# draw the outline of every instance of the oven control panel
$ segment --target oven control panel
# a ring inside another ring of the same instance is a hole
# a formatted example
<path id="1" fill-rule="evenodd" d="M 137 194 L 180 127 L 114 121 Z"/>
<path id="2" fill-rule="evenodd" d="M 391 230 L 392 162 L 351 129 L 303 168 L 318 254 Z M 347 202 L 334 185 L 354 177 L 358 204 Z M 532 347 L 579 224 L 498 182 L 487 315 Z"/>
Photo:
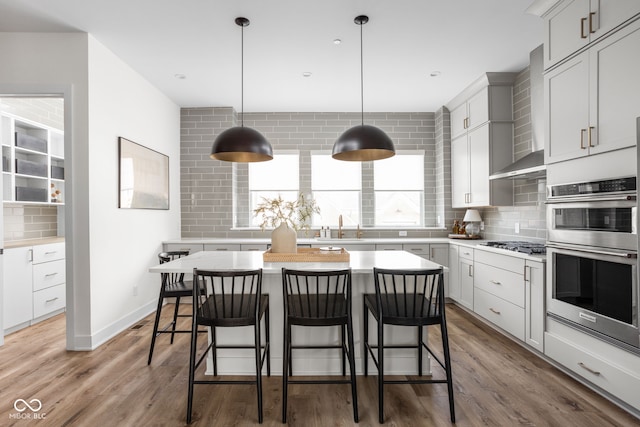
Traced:
<path id="1" fill-rule="evenodd" d="M 549 191 L 548 196 L 553 198 L 562 197 L 567 197 L 587 195 L 608 194 L 615 193 L 636 192 L 636 177 L 627 177 L 625 178 L 619 178 L 615 179 L 585 182 L 557 185 L 549 186 Z"/>

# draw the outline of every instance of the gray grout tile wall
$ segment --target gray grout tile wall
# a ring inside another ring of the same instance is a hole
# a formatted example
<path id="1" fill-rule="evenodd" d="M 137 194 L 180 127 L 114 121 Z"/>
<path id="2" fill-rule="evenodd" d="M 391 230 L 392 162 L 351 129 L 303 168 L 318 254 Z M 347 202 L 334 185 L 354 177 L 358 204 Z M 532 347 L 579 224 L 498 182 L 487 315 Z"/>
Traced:
<path id="1" fill-rule="evenodd" d="M 485 223 L 484 237 L 493 240 L 529 240 L 542 242 L 546 241 L 546 226 L 545 207 L 544 203 L 546 199 L 546 179 L 519 179 L 514 181 L 514 194 L 515 206 L 485 208 L 480 212 Z M 531 152 L 532 146 L 529 68 L 525 68 L 517 77 L 514 86 L 514 161 L 519 159 Z M 517 222 L 521 233 L 515 233 L 515 226 Z"/>
<path id="2" fill-rule="evenodd" d="M 182 237 L 189 238 L 217 237 L 268 237 L 268 233 L 244 228 L 248 223 L 233 217 L 233 212 L 239 212 L 243 218 L 249 218 L 248 197 L 234 201 L 234 184 L 239 187 L 235 190 L 245 194 L 247 183 L 247 165 L 211 160 L 209 156 L 214 139 L 222 131 L 238 124 L 238 116 L 232 107 L 221 108 L 189 108 L 181 110 L 181 179 Z M 425 165 L 425 199 L 427 207 L 426 219 L 435 229 L 408 230 L 408 237 L 445 237 L 456 218 L 462 220 L 465 210 L 451 208 L 450 149 L 449 111 L 444 107 L 433 113 L 365 113 L 365 122 L 380 127 L 392 137 L 397 149 L 424 150 L 428 160 Z M 337 113 L 263 112 L 259 113 L 245 113 L 244 125 L 258 129 L 271 143 L 275 152 L 279 150 L 300 150 L 301 156 L 300 169 L 301 191 L 310 191 L 310 151 L 331 151 L 334 142 L 343 131 L 360 123 L 360 113 Z M 516 239 L 543 240 L 547 237 L 544 210 L 545 184 L 543 180 L 516 180 L 514 184 L 515 206 L 486 208 L 481 211 L 485 225 L 484 237 L 491 239 Z M 518 75 L 514 88 L 514 158 L 518 159 L 531 151 L 531 139 L 529 73 L 528 67 Z M 363 163 L 363 227 L 373 223 L 373 200 L 372 178 L 373 170 L 371 163 Z M 365 237 L 398 237 L 398 231 L 365 228 Z M 520 224 L 521 233 L 514 234 L 515 222 Z"/>

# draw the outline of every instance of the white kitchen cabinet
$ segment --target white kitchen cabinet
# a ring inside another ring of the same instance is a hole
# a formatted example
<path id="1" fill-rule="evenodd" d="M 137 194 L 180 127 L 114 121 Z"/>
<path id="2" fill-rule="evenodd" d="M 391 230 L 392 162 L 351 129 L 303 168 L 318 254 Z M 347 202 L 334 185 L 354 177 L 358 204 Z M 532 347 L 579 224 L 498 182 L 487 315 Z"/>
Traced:
<path id="1" fill-rule="evenodd" d="M 634 146 L 637 140 L 635 120 L 640 114 L 640 81 L 637 77 L 637 71 L 640 67 L 640 55 L 629 54 L 640 51 L 640 19 L 632 24 L 597 42 L 584 52 L 546 73 L 544 77 L 546 128 L 545 163 L 553 163 Z"/>
<path id="2" fill-rule="evenodd" d="M 474 263 L 473 258 L 475 250 L 460 246 L 458 256 L 459 261 L 458 264 L 458 268 L 460 292 L 460 296 L 458 302 L 465 307 L 473 311 L 474 301 Z"/>
<path id="3" fill-rule="evenodd" d="M 3 275 L 4 302 L 3 313 L 3 324 L 5 331 L 12 331 L 12 329 L 31 321 L 33 317 L 32 294 L 33 296 L 32 281 L 33 274 L 32 265 L 33 252 L 31 247 L 18 247 L 4 250 L 3 260 L 4 264 Z"/>
<path id="4" fill-rule="evenodd" d="M 489 180 L 489 176 L 513 162 L 513 102 L 512 85 L 515 78 L 515 73 L 486 73 L 449 103 L 452 139 L 451 151 L 452 203 L 453 208 L 475 207 L 513 204 L 513 183 L 509 180 Z"/>
<path id="5" fill-rule="evenodd" d="M 545 304 L 545 263 L 528 260 L 526 260 L 524 273 L 525 295 L 525 342 L 532 347 L 541 352 L 544 352 L 544 337 L 546 305 Z"/>
<path id="6" fill-rule="evenodd" d="M 241 249 L 241 245 L 239 244 L 204 244 L 204 251 L 240 251 Z"/>
<path id="7" fill-rule="evenodd" d="M 63 205 L 65 193 L 64 182 L 64 134 L 60 131 L 50 127 L 3 112 L 0 116 L 0 140 L 2 148 L 3 202 L 18 202 L 28 204 L 44 204 Z"/>
<path id="8" fill-rule="evenodd" d="M 459 268 L 460 270 L 458 253 L 459 249 L 458 246 L 451 244 L 449 247 L 449 259 L 448 257 L 449 265 L 448 292 L 447 296 L 455 301 L 459 301 L 460 297 L 460 289 Z"/>
<path id="9" fill-rule="evenodd" d="M 549 357 L 591 384 L 595 385 L 635 408 L 640 408 L 640 356 L 624 350 L 549 318 L 545 340 L 545 355 Z"/>
<path id="10" fill-rule="evenodd" d="M 4 324 L 5 332 L 11 332 L 62 312 L 66 305 L 66 279 L 65 246 L 64 242 L 4 249 Z"/>
<path id="11" fill-rule="evenodd" d="M 446 243 L 441 244 L 435 243 L 429 244 L 403 244 L 402 249 L 409 252 L 431 261 L 442 266 L 449 267 L 449 245 Z M 447 271 L 444 275 L 444 284 L 445 296 L 448 296 L 449 278 L 449 272 Z"/>
<path id="12" fill-rule="evenodd" d="M 164 243 L 163 246 L 163 250 L 168 252 L 175 251 L 189 251 L 190 254 L 203 251 L 204 244 L 182 243 Z"/>
<path id="13" fill-rule="evenodd" d="M 640 3 L 636 0 L 565 0 L 560 2 L 547 13 L 543 15 L 545 28 L 544 68 L 547 69 L 593 42 L 608 34 L 612 30 L 631 19 L 640 12 Z"/>
<path id="14" fill-rule="evenodd" d="M 242 243 L 240 246 L 240 250 L 243 251 L 256 251 L 263 252 L 267 250 L 269 245 L 265 244 L 246 244 Z"/>
<path id="15" fill-rule="evenodd" d="M 380 244 L 376 243 L 375 246 L 375 250 L 378 251 L 399 251 L 403 250 L 403 245 L 401 244 Z"/>

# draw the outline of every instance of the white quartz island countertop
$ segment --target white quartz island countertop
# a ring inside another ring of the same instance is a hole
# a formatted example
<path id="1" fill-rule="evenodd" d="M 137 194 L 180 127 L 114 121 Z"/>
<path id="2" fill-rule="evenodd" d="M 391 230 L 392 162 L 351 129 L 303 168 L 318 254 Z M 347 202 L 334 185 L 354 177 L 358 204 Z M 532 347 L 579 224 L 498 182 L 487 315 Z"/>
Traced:
<path id="1" fill-rule="evenodd" d="M 403 251 L 350 251 L 350 262 L 263 262 L 263 252 L 251 251 L 201 251 L 171 262 L 151 267 L 149 271 L 153 273 L 191 273 L 194 268 L 220 270 L 245 270 L 263 268 L 263 274 L 280 274 L 283 267 L 291 269 L 323 270 L 351 268 L 353 273 L 371 273 L 374 267 L 396 269 L 425 269 L 440 268 L 440 265 L 416 255 Z"/>

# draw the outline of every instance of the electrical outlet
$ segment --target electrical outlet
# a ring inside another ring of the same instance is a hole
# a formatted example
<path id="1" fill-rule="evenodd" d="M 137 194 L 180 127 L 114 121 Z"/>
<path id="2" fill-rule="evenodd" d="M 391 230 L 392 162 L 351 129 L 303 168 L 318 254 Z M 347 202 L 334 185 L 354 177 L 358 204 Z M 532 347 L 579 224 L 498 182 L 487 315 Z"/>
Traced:
<path id="1" fill-rule="evenodd" d="M 407 231 L 399 231 L 399 237 L 406 237 L 407 235 Z"/>
<path id="2" fill-rule="evenodd" d="M 519 222 L 516 222 L 515 225 L 515 230 L 514 230 L 516 234 L 519 234 L 520 232 L 520 226 Z"/>

